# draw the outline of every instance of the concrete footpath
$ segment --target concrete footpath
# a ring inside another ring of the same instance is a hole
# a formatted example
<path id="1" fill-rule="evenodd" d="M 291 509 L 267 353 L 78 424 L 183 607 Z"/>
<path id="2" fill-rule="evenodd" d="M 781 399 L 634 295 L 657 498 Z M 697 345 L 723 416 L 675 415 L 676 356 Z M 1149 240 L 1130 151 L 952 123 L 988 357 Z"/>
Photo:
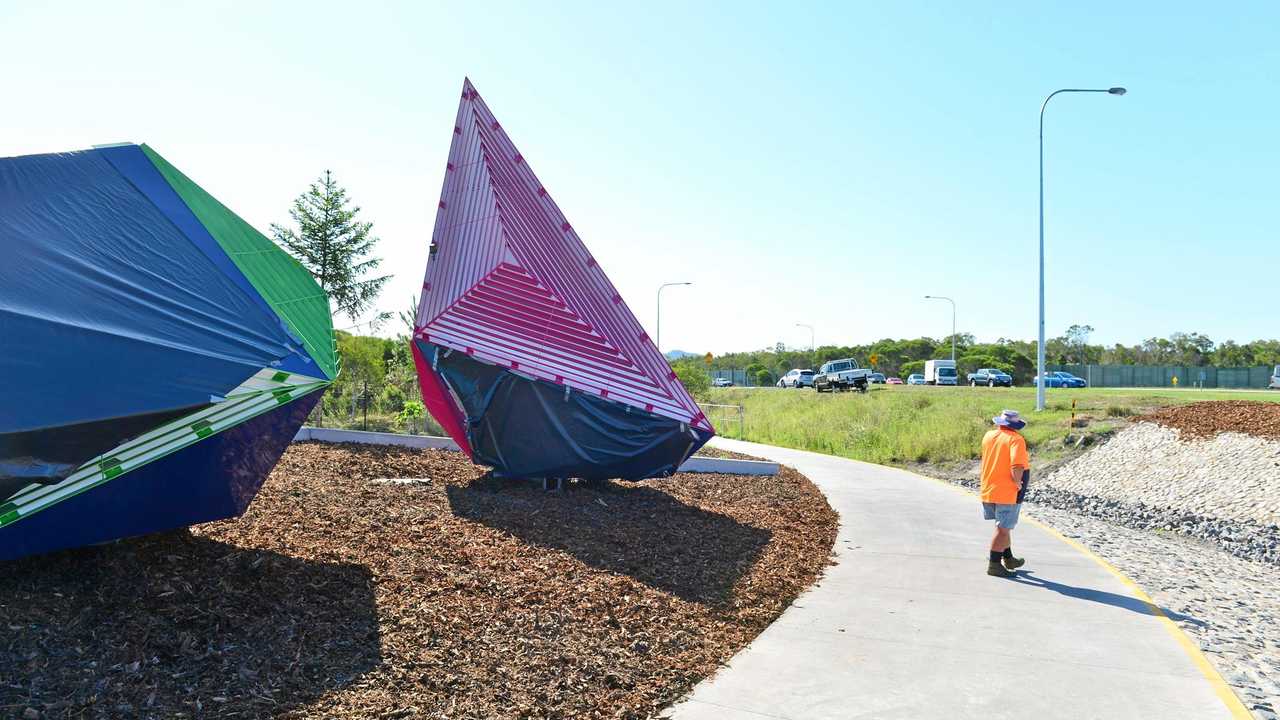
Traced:
<path id="1" fill-rule="evenodd" d="M 812 453 L 717 438 L 714 446 L 792 465 L 816 483 L 842 518 L 834 550 L 838 564 L 731 662 L 666 713 L 681 720 L 817 719 L 824 718 L 1124 718 L 1196 719 L 1249 718 L 1248 713 L 1192 643 L 1128 581 L 1083 548 L 1024 518 L 1014 533 L 1014 551 L 1028 561 L 1015 580 L 985 576 L 991 524 L 983 521 L 977 498 L 950 485 L 900 470 Z"/>

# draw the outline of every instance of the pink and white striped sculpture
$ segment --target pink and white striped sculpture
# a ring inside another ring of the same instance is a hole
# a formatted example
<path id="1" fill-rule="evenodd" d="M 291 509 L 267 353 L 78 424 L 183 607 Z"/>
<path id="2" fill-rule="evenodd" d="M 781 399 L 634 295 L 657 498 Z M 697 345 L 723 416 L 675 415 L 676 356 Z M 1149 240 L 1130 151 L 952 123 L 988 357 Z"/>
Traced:
<path id="1" fill-rule="evenodd" d="M 669 474 L 715 433 L 710 424 L 480 96 L 468 79 L 463 85 L 415 327 L 413 348 L 426 408 L 471 458 L 503 475 L 534 478 L 638 479 Z"/>

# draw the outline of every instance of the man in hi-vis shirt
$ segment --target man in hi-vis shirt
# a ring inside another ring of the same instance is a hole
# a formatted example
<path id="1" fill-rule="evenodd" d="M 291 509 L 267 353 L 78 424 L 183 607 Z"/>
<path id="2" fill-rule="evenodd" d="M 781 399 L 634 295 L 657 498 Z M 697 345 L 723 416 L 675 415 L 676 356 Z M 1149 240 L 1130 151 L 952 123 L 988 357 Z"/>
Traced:
<path id="1" fill-rule="evenodd" d="M 1015 410 L 1005 410 L 992 420 L 996 427 L 985 435 L 982 442 L 981 477 L 981 497 L 984 519 L 996 521 L 996 530 L 991 543 L 987 574 L 998 577 L 1013 577 L 1015 569 L 1022 566 L 1025 561 L 1013 556 L 1011 548 L 1011 532 L 1017 523 L 1021 505 L 1020 492 L 1023 488 L 1029 466 L 1029 458 L 1025 440 L 1018 431 L 1026 425 Z"/>

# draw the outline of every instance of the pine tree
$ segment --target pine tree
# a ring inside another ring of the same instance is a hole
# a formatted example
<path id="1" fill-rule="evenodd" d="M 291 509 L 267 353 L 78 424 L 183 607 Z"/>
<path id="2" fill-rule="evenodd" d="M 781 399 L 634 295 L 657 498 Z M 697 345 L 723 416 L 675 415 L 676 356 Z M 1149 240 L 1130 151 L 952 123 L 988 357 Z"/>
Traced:
<path id="1" fill-rule="evenodd" d="M 346 190 L 337 184 L 327 169 L 323 176 L 294 201 L 290 214 L 297 230 L 272 223 L 271 228 L 275 242 L 297 258 L 313 275 L 333 301 L 332 314 L 343 313 L 355 320 L 372 305 L 390 276 L 365 277 L 379 267 L 382 259 L 369 256 L 379 239 L 370 235 L 373 223 L 356 220 L 361 208 L 349 204 Z"/>

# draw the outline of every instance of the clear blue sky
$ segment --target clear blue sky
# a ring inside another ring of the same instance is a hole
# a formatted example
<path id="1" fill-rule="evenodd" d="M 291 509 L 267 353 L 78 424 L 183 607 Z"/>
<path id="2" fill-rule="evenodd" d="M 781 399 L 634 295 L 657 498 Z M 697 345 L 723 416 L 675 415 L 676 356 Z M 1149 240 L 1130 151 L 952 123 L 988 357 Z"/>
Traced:
<path id="1" fill-rule="evenodd" d="M 1130 342 L 1183 329 L 1241 341 L 1277 335 L 1276 167 L 1280 167 L 1280 6 L 1270 3 L 1061 3 L 1057 4 L 885 3 L 556 3 L 0 3 L 0 59 L 5 70 L 0 156 L 64 150 L 123 140 L 147 142 L 258 228 L 286 219 L 290 200 L 328 167 L 374 221 L 391 282 L 381 306 L 401 310 L 420 284 L 461 82 L 468 74 L 642 321 L 652 329 L 655 290 L 662 281 L 693 281 L 664 295 L 663 349 L 724 351 L 809 342 L 797 321 L 816 325 L 819 345 L 948 333 L 949 307 L 920 299 L 925 294 L 953 295 L 959 303 L 959 328 L 985 339 L 1036 336 L 1036 116 L 1044 95 L 1059 87 L 1127 86 L 1128 96 L 1080 95 L 1056 97 L 1047 119 L 1048 328 L 1052 336 L 1074 322 L 1092 324 L 1097 342 Z"/>

